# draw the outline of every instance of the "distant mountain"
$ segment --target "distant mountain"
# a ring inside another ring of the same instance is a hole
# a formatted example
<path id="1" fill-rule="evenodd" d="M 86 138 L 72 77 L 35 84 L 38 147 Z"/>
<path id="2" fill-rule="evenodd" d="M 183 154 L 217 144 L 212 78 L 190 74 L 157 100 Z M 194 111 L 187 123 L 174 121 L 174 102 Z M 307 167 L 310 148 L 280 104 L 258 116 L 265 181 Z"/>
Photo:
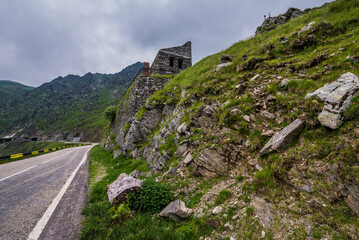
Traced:
<path id="1" fill-rule="evenodd" d="M 69 75 L 65 77 L 59 77 L 36 88 L 29 87 L 12 81 L 0 81 L 0 98 L 2 103 L 0 106 L 0 136 L 12 133 L 23 128 L 21 132 L 22 137 L 33 136 L 37 136 L 41 140 L 72 140 L 73 137 L 81 136 L 84 141 L 97 141 L 101 137 L 102 129 L 107 123 L 102 114 L 106 107 L 110 105 L 116 105 L 132 82 L 133 79 L 142 67 L 142 63 L 138 62 L 125 68 L 121 72 L 113 74 L 88 73 L 82 77 L 75 75 Z"/>

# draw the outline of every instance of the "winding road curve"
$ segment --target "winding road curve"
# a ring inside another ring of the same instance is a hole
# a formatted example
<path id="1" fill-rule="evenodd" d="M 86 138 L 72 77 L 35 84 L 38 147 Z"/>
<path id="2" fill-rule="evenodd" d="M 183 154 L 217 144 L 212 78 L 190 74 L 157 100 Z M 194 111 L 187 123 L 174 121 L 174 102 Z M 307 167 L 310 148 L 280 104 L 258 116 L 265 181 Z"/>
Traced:
<path id="1" fill-rule="evenodd" d="M 88 152 L 94 145 L 66 149 L 40 156 L 0 165 L 0 240 L 41 239 L 77 239 L 80 232 L 81 222 L 83 219 L 81 212 L 84 206 L 87 192 L 88 170 Z"/>

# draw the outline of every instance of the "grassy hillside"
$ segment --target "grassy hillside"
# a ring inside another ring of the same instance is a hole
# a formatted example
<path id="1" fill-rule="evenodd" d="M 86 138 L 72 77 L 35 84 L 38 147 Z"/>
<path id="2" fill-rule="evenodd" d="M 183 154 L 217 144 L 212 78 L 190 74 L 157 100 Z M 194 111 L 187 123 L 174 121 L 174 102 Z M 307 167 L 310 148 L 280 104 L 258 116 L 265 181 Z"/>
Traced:
<path id="1" fill-rule="evenodd" d="M 157 221 L 159 215 L 138 211 L 132 211 L 133 216 L 126 216 L 123 223 L 111 221 L 110 205 L 106 200 L 106 189 L 104 185 L 90 191 L 83 236 L 90 236 L 94 239 L 106 236 L 111 239 L 199 239 L 200 235 L 214 239 L 310 239 L 358 239 L 359 231 L 359 194 L 359 141 L 359 96 L 353 97 L 351 107 L 346 110 L 344 124 L 335 130 L 324 127 L 318 122 L 318 115 L 323 107 L 323 102 L 317 99 L 304 99 L 307 94 L 338 78 L 342 74 L 351 72 L 359 76 L 359 0 L 337 0 L 314 10 L 277 28 L 237 43 L 222 52 L 209 56 L 182 72 L 149 99 L 143 109 L 148 110 L 178 109 L 173 113 L 185 112 L 179 123 L 186 123 L 188 131 L 181 135 L 176 128 L 171 133 L 169 125 L 173 124 L 170 114 L 162 114 L 162 120 L 143 141 L 138 143 L 134 151 L 126 153 L 130 158 L 119 157 L 109 162 L 121 166 L 122 162 L 146 162 L 140 153 L 152 151 L 164 158 L 165 164 L 161 172 L 154 172 L 150 175 L 170 187 L 176 198 L 184 201 L 187 207 L 194 209 L 194 217 L 179 222 Z M 304 130 L 282 151 L 262 155 L 258 152 L 270 139 L 269 131 L 277 132 L 298 118 L 306 122 Z M 145 226 L 134 227 L 132 223 L 149 215 L 162 231 L 169 228 L 174 235 L 164 236 L 160 230 L 156 236 L 145 237 Z M 212 151 L 212 175 L 203 175 L 204 152 Z M 221 55 L 233 55 L 233 64 L 218 71 L 214 71 L 220 60 Z M 183 145 L 191 153 L 192 161 L 185 163 L 183 156 L 179 157 L 174 154 Z M 106 182 L 111 183 L 119 173 L 134 169 L 113 171 L 106 167 L 106 175 L 116 174 Z M 219 172 L 215 161 L 223 155 L 225 171 Z M 122 235 L 122 226 L 128 224 L 132 230 L 128 235 Z M 310 30 L 299 33 L 304 26 L 315 21 Z M 286 86 L 281 86 L 284 79 L 288 79 Z M 218 206 L 223 210 L 214 212 Z M 102 198 L 91 198 L 100 194 Z M 139 114 L 138 121 L 145 114 Z M 151 150 L 147 146 L 156 146 Z"/>

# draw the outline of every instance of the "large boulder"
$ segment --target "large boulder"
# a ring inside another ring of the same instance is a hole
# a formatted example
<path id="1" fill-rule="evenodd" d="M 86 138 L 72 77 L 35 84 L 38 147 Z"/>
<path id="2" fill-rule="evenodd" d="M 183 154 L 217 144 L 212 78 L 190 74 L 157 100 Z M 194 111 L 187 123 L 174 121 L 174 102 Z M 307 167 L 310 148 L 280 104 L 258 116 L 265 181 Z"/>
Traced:
<path id="1" fill-rule="evenodd" d="M 342 75 L 336 80 L 330 84 L 326 84 L 322 87 L 311 93 L 307 94 L 306 99 L 313 97 L 316 97 L 322 100 L 325 104 L 323 109 L 318 118 L 321 124 L 332 129 L 337 129 L 343 122 L 343 118 L 342 113 L 351 105 L 351 101 L 354 95 L 358 92 L 359 88 L 359 78 L 354 74 L 349 72 Z"/>
<path id="2" fill-rule="evenodd" d="M 195 159 L 195 161 L 196 167 L 195 172 L 205 177 L 206 178 L 213 178 L 222 175 L 228 171 L 228 165 L 226 162 L 224 157 L 215 150 L 207 148 L 200 153 L 199 157 Z"/>
<path id="3" fill-rule="evenodd" d="M 273 135 L 272 137 L 262 149 L 260 150 L 260 154 L 264 154 L 269 153 L 267 152 L 277 151 L 286 147 L 302 130 L 305 124 L 304 120 L 297 119 L 289 125 Z"/>
<path id="4" fill-rule="evenodd" d="M 170 219 L 177 221 L 190 216 L 193 212 L 193 210 L 189 208 L 186 207 L 184 202 L 180 200 L 175 200 L 167 205 L 159 214 L 160 216 L 169 218 Z"/>
<path id="5" fill-rule="evenodd" d="M 114 200 L 118 202 L 122 202 L 126 200 L 126 195 L 131 192 L 135 192 L 136 191 L 142 187 L 142 183 L 143 181 L 133 177 L 129 176 L 125 173 L 121 173 L 118 177 L 116 181 L 115 181 L 111 184 L 107 186 L 107 191 L 108 199 L 112 204 Z"/>

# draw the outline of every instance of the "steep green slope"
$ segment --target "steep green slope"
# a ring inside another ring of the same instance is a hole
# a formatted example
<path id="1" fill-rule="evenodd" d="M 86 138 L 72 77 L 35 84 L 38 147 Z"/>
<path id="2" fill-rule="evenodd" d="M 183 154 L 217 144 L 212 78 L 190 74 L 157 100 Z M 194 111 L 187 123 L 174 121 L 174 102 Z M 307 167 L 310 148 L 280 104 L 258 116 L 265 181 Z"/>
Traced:
<path id="1" fill-rule="evenodd" d="M 93 74 L 89 73 L 83 76 L 69 75 L 65 77 L 59 77 L 34 89 L 20 93 L 14 98 L 7 99 L 0 107 L 0 125 L 1 127 L 0 134 L 6 134 L 15 130 L 24 129 L 22 133 L 25 136 L 38 136 L 43 139 L 54 140 L 61 140 L 66 139 L 71 140 L 75 136 L 83 136 L 83 140 L 94 141 L 98 141 L 101 134 L 102 128 L 108 123 L 101 115 L 104 110 L 108 105 L 117 104 L 133 79 L 142 67 L 142 63 L 136 63 L 115 74 Z"/>
<path id="2" fill-rule="evenodd" d="M 338 0 L 311 11 L 272 30 L 235 44 L 223 52 L 207 57 L 192 67 L 185 70 L 149 98 L 138 113 L 135 121 L 118 123 L 111 128 L 116 135 L 110 137 L 117 144 L 112 149 L 125 155 L 134 162 L 147 162 L 152 176 L 159 176 L 157 180 L 170 185 L 177 198 L 183 200 L 195 213 L 193 217 L 171 226 L 160 224 L 165 229 L 172 228 L 174 233 L 182 233 L 176 239 L 199 239 L 198 228 L 208 227 L 210 239 L 307 239 L 359 239 L 359 141 L 359 97 L 357 92 L 344 114 L 344 123 L 337 129 L 331 129 L 322 125 L 318 118 L 324 104 L 318 98 L 305 98 L 308 94 L 350 72 L 359 76 L 359 0 Z M 120 238 L 122 224 L 106 222 L 95 214 L 101 211 L 108 219 L 112 216 L 105 211 L 112 206 L 106 201 L 105 188 L 98 187 L 96 194 L 101 195 L 101 199 L 89 201 L 87 219 L 93 223 L 101 223 L 101 235 L 116 239 Z M 305 122 L 305 128 L 283 149 L 265 154 L 259 154 L 261 150 L 274 134 L 285 128 L 298 118 Z M 221 55 L 232 55 L 233 63 L 216 71 Z M 133 228 L 133 232 L 127 236 L 142 239 L 143 227 Z M 136 215 L 125 222 L 129 224 L 144 215 Z M 89 227 L 85 230 L 96 238 L 96 230 Z M 311 27 L 305 31 L 300 30 L 311 22 Z M 104 147 L 110 148 L 114 142 L 105 143 Z M 121 164 L 124 157 L 120 156 L 115 159 Z M 158 239 L 166 239 L 161 235 Z"/>

